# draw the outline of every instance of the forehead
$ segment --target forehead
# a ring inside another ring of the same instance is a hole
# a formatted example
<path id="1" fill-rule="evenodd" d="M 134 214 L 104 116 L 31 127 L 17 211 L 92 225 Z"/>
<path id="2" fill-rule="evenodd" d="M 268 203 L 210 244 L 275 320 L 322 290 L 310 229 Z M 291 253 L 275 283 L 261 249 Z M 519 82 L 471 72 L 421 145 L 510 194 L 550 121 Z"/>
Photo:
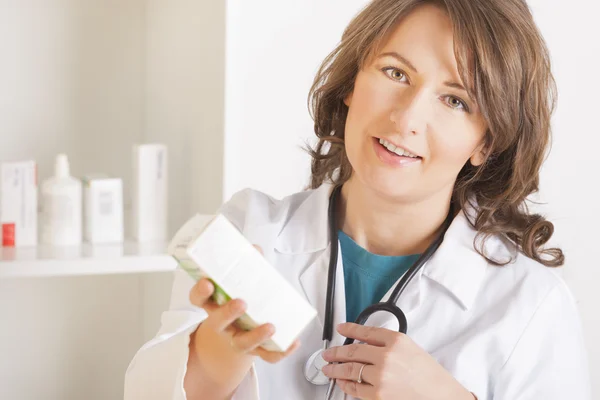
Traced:
<path id="1" fill-rule="evenodd" d="M 454 52 L 454 39 L 452 22 L 444 9 L 438 6 L 427 4 L 416 8 L 398 21 L 373 49 L 371 56 L 377 57 L 378 54 L 386 52 L 397 52 L 412 62 L 419 71 L 425 72 L 432 68 L 438 69 L 442 68 L 450 75 L 457 76 L 458 72 L 456 58 Z"/>

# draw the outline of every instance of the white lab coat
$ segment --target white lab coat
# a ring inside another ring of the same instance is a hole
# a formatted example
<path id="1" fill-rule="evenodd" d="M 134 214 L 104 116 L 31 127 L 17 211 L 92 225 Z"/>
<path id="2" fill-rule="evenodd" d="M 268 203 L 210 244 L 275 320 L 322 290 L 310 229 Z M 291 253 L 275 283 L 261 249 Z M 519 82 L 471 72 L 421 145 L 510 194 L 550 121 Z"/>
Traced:
<path id="1" fill-rule="evenodd" d="M 408 335 L 452 374 L 463 386 L 477 395 L 480 400 L 587 400 L 591 398 L 588 368 L 578 310 L 569 289 L 555 271 L 519 254 L 515 262 L 504 267 L 493 267 L 473 249 L 475 233 L 462 211 L 452 223 L 440 248 L 411 281 L 398 302 L 408 321 Z M 305 361 L 314 350 L 321 347 L 330 241 L 328 235 L 327 208 L 331 185 L 323 185 L 317 190 L 301 192 L 279 201 L 253 190 L 240 191 L 220 211 L 233 222 L 252 243 L 260 245 L 267 259 L 318 311 L 318 316 L 301 335 L 302 346 L 293 355 L 273 366 L 258 359 L 234 395 L 235 400 L 310 400 L 323 398 L 326 386 L 317 387 L 304 380 L 303 369 Z M 125 400 L 186 399 L 183 383 L 188 355 L 189 335 L 205 317 L 205 313 L 188 302 L 189 292 L 194 282 L 179 269 L 174 282 L 170 309 L 162 314 L 161 327 L 155 338 L 142 346 L 128 367 L 125 384 Z M 337 272 L 334 325 L 345 320 L 345 296 L 342 261 L 340 256 Z M 509 256 L 509 246 L 494 236 L 487 242 L 486 250 L 490 257 L 502 259 Z M 369 319 L 368 325 L 397 329 L 394 317 L 384 313 L 378 313 Z M 344 339 L 335 331 L 332 346 L 342 345 Z M 335 400 L 345 399 L 343 392 L 337 387 Z"/>

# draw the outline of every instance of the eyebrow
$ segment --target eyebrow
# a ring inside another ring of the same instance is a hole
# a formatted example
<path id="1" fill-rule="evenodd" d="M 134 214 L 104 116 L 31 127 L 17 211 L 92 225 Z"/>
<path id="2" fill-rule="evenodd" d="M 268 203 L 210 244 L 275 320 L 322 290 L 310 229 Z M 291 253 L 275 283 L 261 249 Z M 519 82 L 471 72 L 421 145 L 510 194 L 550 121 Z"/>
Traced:
<path id="1" fill-rule="evenodd" d="M 382 58 L 388 56 L 395 58 L 406 65 L 414 72 L 418 74 L 418 71 L 410 61 L 398 53 L 393 51 L 391 52 L 386 52 L 381 54 L 376 58 Z M 467 90 L 460 83 L 449 81 L 444 82 L 445 86 L 461 90 L 468 94 Z"/>

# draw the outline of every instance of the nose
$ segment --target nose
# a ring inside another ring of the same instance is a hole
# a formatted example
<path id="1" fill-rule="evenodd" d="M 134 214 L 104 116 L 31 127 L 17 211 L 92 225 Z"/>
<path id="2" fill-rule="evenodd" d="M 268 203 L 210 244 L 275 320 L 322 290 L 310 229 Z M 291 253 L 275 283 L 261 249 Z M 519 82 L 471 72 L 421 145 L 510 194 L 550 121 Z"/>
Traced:
<path id="1" fill-rule="evenodd" d="M 422 90 L 413 89 L 415 90 L 405 90 L 400 96 L 397 102 L 395 102 L 394 107 L 390 114 L 390 119 L 394 124 L 397 132 L 403 135 L 413 135 L 424 132 L 427 125 L 427 120 L 431 110 L 426 98 L 426 93 Z"/>

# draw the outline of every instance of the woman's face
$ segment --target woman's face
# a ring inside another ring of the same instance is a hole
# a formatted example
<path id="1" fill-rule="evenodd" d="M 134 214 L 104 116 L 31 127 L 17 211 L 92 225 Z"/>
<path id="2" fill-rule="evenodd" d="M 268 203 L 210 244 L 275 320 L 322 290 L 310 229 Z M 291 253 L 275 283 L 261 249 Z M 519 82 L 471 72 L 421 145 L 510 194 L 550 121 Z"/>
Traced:
<path id="1" fill-rule="evenodd" d="M 449 82 L 461 83 L 453 50 L 453 34 L 450 20 L 443 10 L 427 4 L 416 9 L 399 23 L 380 52 L 374 55 L 357 75 L 353 92 L 344 101 L 349 108 L 345 131 L 346 152 L 353 169 L 353 179 L 358 179 L 364 185 L 384 196 L 405 201 L 419 201 L 435 196 L 449 196 L 452 191 L 457 175 L 468 160 L 476 166 L 483 162 L 482 145 L 486 124 L 475 103 L 469 99 L 467 93 Z M 406 155 L 403 150 L 413 154 Z"/>

